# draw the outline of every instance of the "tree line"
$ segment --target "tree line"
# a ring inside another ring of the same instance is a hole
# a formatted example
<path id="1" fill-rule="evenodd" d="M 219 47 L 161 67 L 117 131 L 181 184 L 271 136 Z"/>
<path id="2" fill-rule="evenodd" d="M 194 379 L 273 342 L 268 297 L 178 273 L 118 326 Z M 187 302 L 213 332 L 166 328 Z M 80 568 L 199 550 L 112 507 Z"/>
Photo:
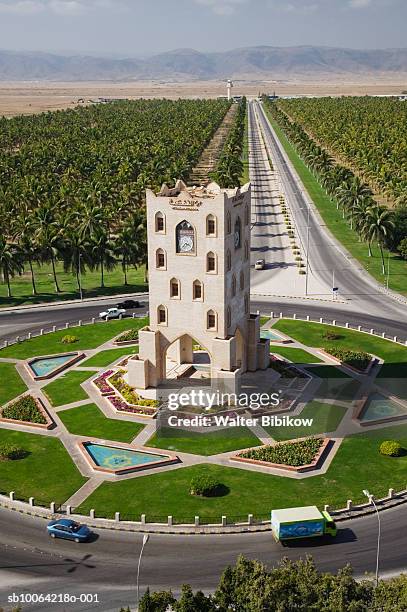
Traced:
<path id="1" fill-rule="evenodd" d="M 242 158 L 247 105 L 247 101 L 244 96 L 239 103 L 238 109 L 234 123 L 222 150 L 216 171 L 211 174 L 211 178 L 219 184 L 223 188 L 232 188 L 240 186 L 240 181 L 243 171 L 243 162 Z"/>
<path id="2" fill-rule="evenodd" d="M 224 100 L 140 100 L 116 102 L 109 104 L 0 120 L 0 272 L 7 287 L 8 297 L 12 295 L 11 280 L 27 270 L 30 274 L 33 295 L 37 295 L 35 264 L 51 264 L 55 293 L 60 292 L 56 263 L 62 262 L 65 271 L 70 271 L 76 278 L 79 290 L 80 275 L 88 269 L 100 271 L 100 286 L 104 288 L 105 272 L 120 263 L 126 285 L 128 267 L 146 263 L 145 188 L 158 190 L 163 182 L 172 183 L 178 178 L 186 179 L 223 119 L 231 104 Z"/>
<path id="3" fill-rule="evenodd" d="M 228 566 L 224 571 L 213 595 L 206 595 L 201 591 L 195 591 L 188 585 L 183 585 L 180 597 L 176 598 L 171 591 L 153 592 L 147 591 L 141 600 L 138 608 L 139 612 L 165 612 L 170 609 L 176 612 L 343 612 L 404 612 L 407 608 L 407 576 L 403 575 L 385 581 L 381 580 L 377 586 L 373 580 L 366 579 L 361 581 L 355 580 L 349 565 L 334 573 L 318 571 L 311 557 L 294 561 L 285 558 L 276 566 L 270 569 L 256 560 L 248 560 L 241 555 L 234 566 Z M 124 607 L 121 612 L 127 612 Z"/>
<path id="4" fill-rule="evenodd" d="M 401 204 L 397 210 L 392 210 L 376 201 L 372 190 L 360 176 L 356 176 L 349 168 L 336 162 L 327 150 L 313 140 L 300 124 L 292 120 L 280 106 L 280 102 L 273 102 L 264 96 L 263 101 L 288 138 L 293 143 L 299 154 L 336 205 L 337 209 L 341 208 L 343 218 L 347 220 L 350 228 L 356 231 L 360 239 L 367 242 L 368 256 L 372 256 L 372 244 L 376 242 L 380 251 L 383 275 L 385 271 L 385 266 L 383 249 L 398 250 L 403 257 L 403 245 L 407 235 L 407 207 Z"/>

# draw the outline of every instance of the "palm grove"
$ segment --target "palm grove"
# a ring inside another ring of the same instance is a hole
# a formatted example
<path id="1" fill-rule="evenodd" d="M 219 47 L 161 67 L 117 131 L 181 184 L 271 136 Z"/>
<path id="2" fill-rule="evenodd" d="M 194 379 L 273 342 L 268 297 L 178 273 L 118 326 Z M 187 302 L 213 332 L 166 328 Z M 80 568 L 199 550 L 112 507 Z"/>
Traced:
<path id="1" fill-rule="evenodd" d="M 80 276 L 88 270 L 99 270 L 100 286 L 105 287 L 105 273 L 117 265 L 121 266 L 125 285 L 129 268 L 146 263 L 146 228 L 144 195 L 146 188 L 158 189 L 163 182 L 171 183 L 178 178 L 186 178 L 226 114 L 230 104 L 223 100 L 151 100 L 121 102 L 31 116 L 0 119 L 0 270 L 10 298 L 12 294 L 12 279 L 26 271 L 30 276 L 33 296 L 37 294 L 35 270 L 38 264 L 49 264 L 55 292 L 60 293 L 56 263 L 62 262 L 64 270 L 73 274 L 79 290 Z"/>
<path id="2" fill-rule="evenodd" d="M 351 229 L 355 230 L 361 240 L 366 242 L 368 255 L 372 257 L 372 245 L 376 244 L 379 248 L 383 275 L 385 273 L 384 248 L 399 252 L 402 257 L 407 258 L 407 104 L 395 99 L 365 98 L 331 98 L 272 101 L 265 99 L 271 114 L 281 127 L 300 155 L 337 207 L 341 209 L 343 218 L 347 220 Z M 380 195 L 387 199 L 385 204 L 378 202 Z"/>

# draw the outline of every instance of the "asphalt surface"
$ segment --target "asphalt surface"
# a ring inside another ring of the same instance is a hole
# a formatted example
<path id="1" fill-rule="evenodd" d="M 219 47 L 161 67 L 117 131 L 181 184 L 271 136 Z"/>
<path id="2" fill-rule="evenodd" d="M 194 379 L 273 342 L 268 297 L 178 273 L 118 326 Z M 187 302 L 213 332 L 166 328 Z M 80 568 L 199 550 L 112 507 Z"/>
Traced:
<path id="1" fill-rule="evenodd" d="M 24 604 L 22 610 L 68 610 L 81 611 L 90 610 L 117 611 L 121 605 L 134 605 L 136 598 L 136 569 L 143 535 L 100 530 L 96 540 L 88 544 L 77 544 L 60 540 L 52 540 L 45 534 L 45 521 L 0 509 L 0 606 L 6 604 L 8 596 L 14 593 L 66 593 L 77 595 L 84 593 L 98 593 L 99 604 L 72 603 L 68 605 Z M 377 531 L 377 519 L 374 514 L 341 524 L 337 539 L 303 541 L 284 547 L 275 543 L 269 533 L 216 536 L 174 536 L 152 535 L 145 548 L 140 577 L 141 593 L 148 586 L 154 590 L 171 588 L 176 594 L 185 582 L 209 592 L 215 589 L 222 571 L 227 564 L 234 563 L 239 554 L 258 559 L 270 566 L 275 565 L 283 555 L 295 559 L 311 553 L 320 569 L 334 571 L 348 563 L 352 564 L 356 576 L 361 577 L 367 572 L 374 573 Z M 407 567 L 407 511 L 403 508 L 381 512 L 382 528 L 380 570 L 383 576 L 399 573 Z"/>

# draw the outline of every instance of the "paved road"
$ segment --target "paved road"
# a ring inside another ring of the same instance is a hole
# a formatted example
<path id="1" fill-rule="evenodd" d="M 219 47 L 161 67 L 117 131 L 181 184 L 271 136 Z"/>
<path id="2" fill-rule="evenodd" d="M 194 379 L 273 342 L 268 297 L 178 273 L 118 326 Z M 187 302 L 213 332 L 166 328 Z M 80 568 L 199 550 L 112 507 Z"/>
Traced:
<path id="1" fill-rule="evenodd" d="M 351 300 L 353 309 L 381 316 L 386 312 L 388 318 L 407 318 L 407 305 L 399 303 L 385 295 L 379 290 L 377 285 L 370 277 L 360 270 L 360 265 L 350 257 L 328 232 L 326 227 L 310 205 L 310 200 L 299 178 L 275 133 L 260 103 L 254 100 L 251 104 L 251 112 L 258 116 L 267 150 L 279 175 L 283 191 L 293 216 L 298 235 L 302 244 L 304 253 L 307 249 L 307 226 L 309 225 L 309 260 L 310 270 L 309 279 L 310 293 L 321 293 L 312 290 L 313 284 L 324 285 L 330 293 L 333 283 L 340 288 L 340 295 Z M 310 209 L 309 224 L 307 214 Z"/>
<path id="2" fill-rule="evenodd" d="M 21 593 L 37 592 L 99 593 L 100 606 L 80 604 L 46 607 L 42 605 L 23 606 L 23 610 L 90 610 L 117 611 L 121 605 L 134 603 L 136 566 L 142 535 L 99 531 L 97 540 L 87 545 L 78 545 L 68 542 L 50 540 L 44 533 L 44 521 L 0 510 L 0 606 L 4 604 L 7 596 L 12 592 Z M 224 567 L 242 553 L 251 558 L 256 558 L 270 565 L 275 564 L 283 554 L 291 558 L 312 554 L 321 569 L 332 571 L 350 562 L 357 576 L 374 571 L 377 519 L 374 515 L 342 524 L 336 541 L 299 543 L 284 548 L 274 543 L 269 533 L 216 536 L 151 536 L 145 550 L 140 584 L 143 591 L 148 585 L 153 589 L 172 588 L 176 593 L 184 582 L 207 591 L 213 590 Z M 405 510 L 393 509 L 382 512 L 381 571 L 387 575 L 397 573 L 407 568 L 407 516 Z"/>

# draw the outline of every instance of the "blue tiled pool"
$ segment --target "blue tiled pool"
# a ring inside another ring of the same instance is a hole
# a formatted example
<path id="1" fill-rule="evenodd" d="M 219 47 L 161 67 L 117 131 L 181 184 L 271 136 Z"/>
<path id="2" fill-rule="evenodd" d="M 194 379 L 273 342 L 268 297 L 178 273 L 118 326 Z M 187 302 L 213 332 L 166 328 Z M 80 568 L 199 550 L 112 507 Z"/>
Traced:
<path id="1" fill-rule="evenodd" d="M 360 419 L 361 422 L 367 422 L 401 417 L 403 416 L 407 416 L 407 408 L 400 404 L 378 393 L 373 393 L 369 398 L 366 404 Z"/>
<path id="2" fill-rule="evenodd" d="M 43 358 L 39 358 L 34 360 L 29 363 L 29 366 L 36 377 L 44 377 L 48 376 L 53 372 L 59 370 L 59 368 L 74 359 L 79 354 L 75 353 L 58 356 Z"/>
<path id="3" fill-rule="evenodd" d="M 133 468 L 138 468 L 147 464 L 165 462 L 169 459 L 169 455 L 164 455 L 135 450 L 126 449 L 88 442 L 82 445 L 96 466 L 112 472 L 131 470 Z"/>
<path id="4" fill-rule="evenodd" d="M 267 330 L 262 329 L 264 330 L 260 330 L 260 337 L 265 339 L 269 339 L 275 341 L 280 341 L 283 339 L 281 335 L 271 329 L 265 329 Z"/>

